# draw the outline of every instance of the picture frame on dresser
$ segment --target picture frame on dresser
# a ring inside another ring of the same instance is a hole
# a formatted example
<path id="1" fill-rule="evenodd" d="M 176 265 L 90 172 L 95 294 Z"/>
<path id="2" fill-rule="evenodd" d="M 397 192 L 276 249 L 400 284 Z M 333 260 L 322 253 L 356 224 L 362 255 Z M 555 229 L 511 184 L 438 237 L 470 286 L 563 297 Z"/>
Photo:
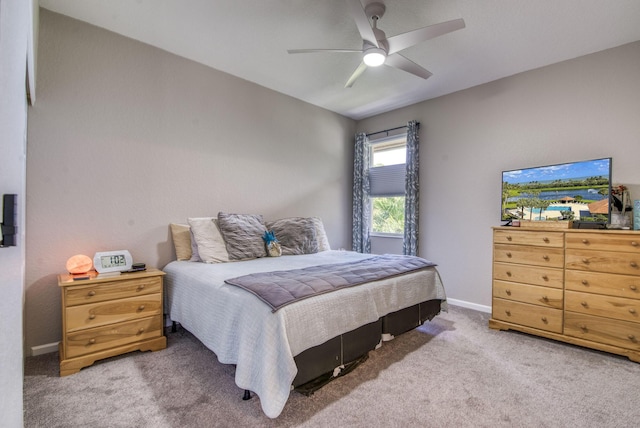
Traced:
<path id="1" fill-rule="evenodd" d="M 640 362 L 640 232 L 625 230 L 568 229 L 564 230 L 549 230 L 502 227 L 493 227 L 492 312 L 488 327 L 499 330 L 514 330 L 628 357 L 631 361 Z"/>

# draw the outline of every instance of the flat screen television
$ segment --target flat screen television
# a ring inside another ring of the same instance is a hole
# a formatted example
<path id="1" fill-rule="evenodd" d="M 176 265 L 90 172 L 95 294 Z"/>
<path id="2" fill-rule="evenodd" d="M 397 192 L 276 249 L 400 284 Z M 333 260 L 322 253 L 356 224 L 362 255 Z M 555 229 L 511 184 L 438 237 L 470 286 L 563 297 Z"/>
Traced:
<path id="1" fill-rule="evenodd" d="M 605 226 L 609 221 L 611 209 L 610 197 L 611 193 L 612 163 L 611 157 L 591 160 L 503 171 L 502 175 L 502 196 L 501 219 L 509 224 L 515 219 L 547 221 L 545 220 L 571 220 L 581 223 L 585 222 Z"/>

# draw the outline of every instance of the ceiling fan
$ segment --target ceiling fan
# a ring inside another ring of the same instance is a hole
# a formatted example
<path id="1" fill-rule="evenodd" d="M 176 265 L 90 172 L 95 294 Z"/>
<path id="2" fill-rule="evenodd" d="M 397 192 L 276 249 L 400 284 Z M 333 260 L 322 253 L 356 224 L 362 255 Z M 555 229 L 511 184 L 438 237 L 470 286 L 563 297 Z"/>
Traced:
<path id="1" fill-rule="evenodd" d="M 377 28 L 377 22 L 384 15 L 386 8 L 382 2 L 371 2 L 364 8 L 359 0 L 346 0 L 349 11 L 363 40 L 363 46 L 361 50 L 345 49 L 295 49 L 287 50 L 289 54 L 321 52 L 357 52 L 363 54 L 363 60 L 345 84 L 345 88 L 352 87 L 358 77 L 369 67 L 385 65 L 397 68 L 425 79 L 429 78 L 432 73 L 398 53 L 400 51 L 422 42 L 465 27 L 465 22 L 461 18 L 432 25 L 387 38 L 384 32 Z"/>

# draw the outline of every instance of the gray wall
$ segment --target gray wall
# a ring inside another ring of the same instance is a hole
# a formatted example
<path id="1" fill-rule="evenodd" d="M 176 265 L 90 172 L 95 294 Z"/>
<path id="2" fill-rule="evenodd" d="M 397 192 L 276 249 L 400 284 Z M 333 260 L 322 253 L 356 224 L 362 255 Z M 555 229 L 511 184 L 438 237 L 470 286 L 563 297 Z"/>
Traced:
<path id="1" fill-rule="evenodd" d="M 524 73 L 360 121 L 357 126 L 358 131 L 371 132 L 402 125 L 413 119 L 421 122 L 420 255 L 438 263 L 449 298 L 471 304 L 485 310 L 491 305 L 491 227 L 500 225 L 501 171 L 511 169 L 604 157 L 613 157 L 613 181 L 630 185 L 632 197 L 640 198 L 640 119 L 640 41 L 612 49 Z"/>
<path id="2" fill-rule="evenodd" d="M 186 222 L 187 217 L 216 215 L 220 211 L 263 214 L 268 220 L 289 216 L 320 216 L 324 221 L 331 246 L 350 248 L 352 145 L 355 121 L 143 44 L 43 9 L 41 15 L 38 73 L 38 104 L 30 110 L 27 185 L 26 348 L 60 341 L 60 299 L 56 276 L 64 271 L 67 258 L 79 253 L 91 256 L 98 250 L 129 249 L 135 259 L 160 268 L 174 258 L 168 225 L 172 222 Z"/>
<path id="3" fill-rule="evenodd" d="M 18 234 L 15 247 L 0 248 L 0 284 L 2 291 L 0 306 L 3 322 L 0 334 L 0 427 L 21 427 L 23 423 L 23 353 L 22 349 L 25 267 L 25 213 L 26 141 L 27 119 L 27 104 L 25 82 L 29 36 L 28 32 L 32 31 L 30 2 L 7 0 L 0 0 L 0 158 L 3 162 L 0 166 L 0 197 L 5 194 L 18 194 Z"/>

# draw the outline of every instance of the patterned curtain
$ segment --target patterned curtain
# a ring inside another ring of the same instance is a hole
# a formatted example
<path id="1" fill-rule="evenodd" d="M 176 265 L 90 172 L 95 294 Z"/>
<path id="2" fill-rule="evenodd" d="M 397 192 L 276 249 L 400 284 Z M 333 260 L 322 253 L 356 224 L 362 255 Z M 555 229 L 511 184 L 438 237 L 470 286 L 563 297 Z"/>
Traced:
<path id="1" fill-rule="evenodd" d="M 370 157 L 370 146 L 367 136 L 363 133 L 356 134 L 354 158 L 353 202 L 353 218 L 352 249 L 357 252 L 364 253 L 370 253 L 371 249 L 370 234 L 369 235 L 370 223 L 369 173 Z"/>
<path id="2" fill-rule="evenodd" d="M 405 220 L 403 246 L 403 254 L 416 256 L 418 252 L 419 187 L 419 138 L 418 133 L 420 124 L 416 121 L 410 121 L 407 126 L 406 161 L 405 196 Z"/>

